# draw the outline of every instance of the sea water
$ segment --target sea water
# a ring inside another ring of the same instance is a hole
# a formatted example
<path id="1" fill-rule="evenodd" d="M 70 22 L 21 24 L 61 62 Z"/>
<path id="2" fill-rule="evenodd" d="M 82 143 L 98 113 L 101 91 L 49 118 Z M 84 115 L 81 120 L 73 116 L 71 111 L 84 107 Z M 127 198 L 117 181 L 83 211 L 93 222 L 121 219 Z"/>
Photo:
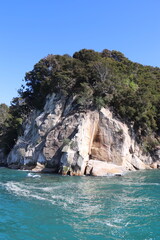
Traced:
<path id="1" fill-rule="evenodd" d="M 119 239 L 132 240 L 156 240 L 160 239 L 160 170 L 154 170 L 131 172 L 121 177 L 74 177 L 66 176 L 34 174 L 29 172 L 0 168 L 0 240 L 94 240 L 99 240 L 108 239 L 115 240 Z"/>

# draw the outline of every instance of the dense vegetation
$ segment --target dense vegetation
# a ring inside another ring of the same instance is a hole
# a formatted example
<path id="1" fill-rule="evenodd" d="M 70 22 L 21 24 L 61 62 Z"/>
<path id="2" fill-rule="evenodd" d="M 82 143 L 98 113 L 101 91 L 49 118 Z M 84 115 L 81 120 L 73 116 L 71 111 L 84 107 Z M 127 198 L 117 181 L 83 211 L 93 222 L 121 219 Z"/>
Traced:
<path id="1" fill-rule="evenodd" d="M 7 105 L 3 104 L 0 104 L 0 149 L 3 149 L 5 154 L 8 154 L 9 152 L 12 148 L 15 143 L 16 139 L 17 141 L 18 134 L 20 134 L 20 130 L 22 125 L 22 115 L 20 116 L 17 111 L 15 111 L 14 107 L 11 106 L 10 109 Z"/>
<path id="2" fill-rule="evenodd" d="M 121 52 L 115 51 L 110 51 L 106 49 L 99 53 L 92 50 L 84 50 L 74 53 L 73 57 L 66 55 L 49 55 L 41 60 L 34 66 L 33 70 L 27 73 L 24 79 L 25 83 L 19 91 L 19 97 L 13 99 L 12 105 L 7 111 L 7 116 L 0 122 L 1 126 L 1 135 L 0 144 L 4 146 L 4 142 L 10 140 L 9 147 L 4 149 L 9 152 L 21 128 L 20 127 L 22 121 L 32 109 L 42 109 L 44 105 L 46 96 L 50 93 L 54 92 L 62 94 L 67 97 L 72 95 L 75 96 L 75 103 L 77 108 L 86 109 L 99 109 L 104 106 L 111 107 L 115 113 L 119 117 L 128 124 L 132 124 L 136 133 L 138 141 L 142 141 L 144 149 L 148 150 L 152 150 L 155 146 L 159 144 L 160 122 L 160 68 L 142 65 L 128 60 Z"/>

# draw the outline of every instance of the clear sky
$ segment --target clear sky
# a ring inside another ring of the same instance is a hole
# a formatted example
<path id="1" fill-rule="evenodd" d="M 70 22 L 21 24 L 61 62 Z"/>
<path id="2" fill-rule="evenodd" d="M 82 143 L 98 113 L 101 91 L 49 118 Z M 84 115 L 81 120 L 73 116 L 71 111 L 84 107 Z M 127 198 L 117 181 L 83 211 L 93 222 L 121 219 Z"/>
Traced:
<path id="1" fill-rule="evenodd" d="M 1 0 L 0 3 L 0 103 L 10 104 L 11 99 L 17 96 L 17 91 L 21 86 L 24 77 L 26 72 L 32 70 L 35 63 L 49 54 L 63 54 L 67 53 L 71 55 L 76 51 L 84 48 L 91 49 L 98 51 L 105 49 L 121 51 L 127 57 L 131 60 L 145 65 L 160 66 L 160 0 Z"/>

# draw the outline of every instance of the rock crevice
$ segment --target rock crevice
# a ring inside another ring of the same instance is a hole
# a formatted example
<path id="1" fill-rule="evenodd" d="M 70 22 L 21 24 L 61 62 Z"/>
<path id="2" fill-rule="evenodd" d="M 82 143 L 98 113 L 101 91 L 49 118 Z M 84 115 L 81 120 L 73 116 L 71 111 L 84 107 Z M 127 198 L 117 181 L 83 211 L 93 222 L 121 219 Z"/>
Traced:
<path id="1" fill-rule="evenodd" d="M 31 169 L 34 171 L 51 172 L 74 175 L 85 175 L 83 174 L 99 176 L 114 174 L 120 175 L 129 170 L 133 171 L 139 169 L 149 169 L 155 161 L 159 161 L 159 149 L 158 149 L 154 158 L 149 155 L 144 155 L 141 150 L 140 146 L 136 142 L 132 133 L 131 137 L 128 126 L 114 117 L 109 109 L 103 107 L 100 111 L 94 110 L 81 111 L 77 111 L 74 107 L 74 99 L 66 99 L 55 94 L 47 97 L 46 103 L 43 112 L 36 111 L 32 112 L 24 125 L 24 135 L 18 138 L 17 142 L 7 158 L 7 163 L 9 167 L 27 169 Z"/>

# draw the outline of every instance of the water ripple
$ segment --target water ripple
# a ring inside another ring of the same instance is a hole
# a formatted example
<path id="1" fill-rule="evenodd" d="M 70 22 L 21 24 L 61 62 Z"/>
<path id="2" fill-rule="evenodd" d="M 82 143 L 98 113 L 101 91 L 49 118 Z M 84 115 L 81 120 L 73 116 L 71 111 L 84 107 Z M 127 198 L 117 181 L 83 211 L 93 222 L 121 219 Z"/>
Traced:
<path id="1" fill-rule="evenodd" d="M 0 226 L 3 226 L 4 235 L 0 234 L 1 239 L 11 240 L 12 239 L 21 240 L 20 233 L 25 232 L 24 240 L 32 239 L 36 240 L 51 239 L 78 239 L 86 240 L 95 239 L 99 240 L 108 239 L 123 239 L 132 240 L 136 239 L 140 240 L 159 239 L 159 224 L 158 220 L 160 217 L 160 176 L 158 171 L 154 172 L 139 172 L 127 174 L 121 178 L 117 177 L 110 178 L 104 177 L 65 177 L 49 175 L 40 175 L 40 177 L 28 177 L 28 173 L 19 171 L 17 172 L 10 172 L 14 174 L 10 176 L 8 171 L 1 179 L 0 188 L 3 193 L 1 200 L 0 213 L 2 217 L 0 221 Z M 6 238 L 7 230 L 5 226 L 9 223 L 10 229 L 7 236 Z M 16 233 L 14 229 L 17 229 Z"/>

